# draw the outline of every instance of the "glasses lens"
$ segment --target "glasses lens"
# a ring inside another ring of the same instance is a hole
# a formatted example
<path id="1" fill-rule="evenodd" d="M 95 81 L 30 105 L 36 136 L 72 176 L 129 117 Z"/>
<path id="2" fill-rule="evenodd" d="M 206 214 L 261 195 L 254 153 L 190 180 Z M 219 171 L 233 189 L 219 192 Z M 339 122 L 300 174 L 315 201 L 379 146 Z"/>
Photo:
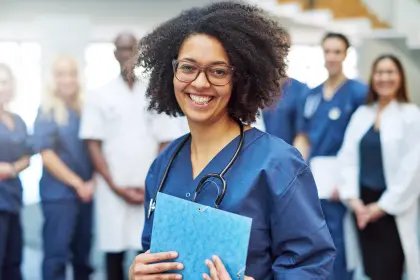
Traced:
<path id="1" fill-rule="evenodd" d="M 199 70 L 197 66 L 192 63 L 183 61 L 179 61 L 175 67 L 175 74 L 177 79 L 184 82 L 191 82 L 195 80 L 198 74 Z"/>
<path id="2" fill-rule="evenodd" d="M 231 78 L 231 73 L 230 68 L 226 65 L 216 65 L 209 67 L 207 70 L 207 75 L 210 83 L 214 85 L 225 85 L 229 83 Z"/>
<path id="3" fill-rule="evenodd" d="M 210 83 L 214 85 L 219 86 L 225 85 L 229 83 L 231 78 L 231 73 L 230 68 L 226 65 L 214 65 L 206 68 L 206 73 Z M 179 61 L 175 66 L 175 75 L 177 79 L 183 82 L 190 82 L 194 81 L 197 77 L 200 71 L 199 67 L 193 63 L 185 61 Z"/>

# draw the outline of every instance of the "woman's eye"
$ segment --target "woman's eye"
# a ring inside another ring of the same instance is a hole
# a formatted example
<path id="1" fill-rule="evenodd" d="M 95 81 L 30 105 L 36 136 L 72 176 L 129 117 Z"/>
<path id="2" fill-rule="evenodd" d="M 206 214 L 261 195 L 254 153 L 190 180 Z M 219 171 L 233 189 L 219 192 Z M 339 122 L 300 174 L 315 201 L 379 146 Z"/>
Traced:
<path id="1" fill-rule="evenodd" d="M 213 75 L 219 76 L 223 76 L 227 75 L 227 70 L 225 69 L 213 69 L 212 72 Z"/>
<path id="2" fill-rule="evenodd" d="M 182 66 L 181 64 L 179 68 L 184 72 L 191 72 L 195 71 L 195 67 L 191 65 L 183 64 Z"/>

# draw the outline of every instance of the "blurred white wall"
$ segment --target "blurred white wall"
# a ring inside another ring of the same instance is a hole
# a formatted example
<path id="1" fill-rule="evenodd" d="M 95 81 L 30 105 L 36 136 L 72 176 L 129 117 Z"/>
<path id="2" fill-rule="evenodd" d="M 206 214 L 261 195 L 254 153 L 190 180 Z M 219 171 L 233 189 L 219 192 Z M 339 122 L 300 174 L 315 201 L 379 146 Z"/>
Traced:
<path id="1" fill-rule="evenodd" d="M 396 31 L 407 36 L 408 42 L 410 46 L 420 47 L 420 31 L 419 27 L 420 23 L 419 19 L 420 11 L 420 1 L 416 0 L 363 0 L 364 3 L 382 20 L 386 22 Z"/>
<path id="2" fill-rule="evenodd" d="M 115 34 L 123 29 L 129 29 L 141 36 L 159 23 L 177 14 L 184 9 L 194 6 L 200 6 L 206 3 L 215 2 L 211 0 L 179 0 L 175 1 L 163 0 L 158 1 L 140 0 L 122 0 L 118 1 L 108 0 L 86 0 L 82 1 L 78 0 L 73 1 L 61 0 L 56 0 L 52 1 L 46 0 L 12 0 L 14 1 L 0 0 L 0 38 L 11 40 L 36 40 L 39 36 L 41 31 L 38 26 L 33 24 L 37 20 L 39 16 L 48 15 L 64 16 L 73 15 L 88 16 L 92 24 L 92 30 L 91 35 L 93 41 L 108 41 L 114 39 Z M 67 34 L 70 36 L 74 34 Z"/>

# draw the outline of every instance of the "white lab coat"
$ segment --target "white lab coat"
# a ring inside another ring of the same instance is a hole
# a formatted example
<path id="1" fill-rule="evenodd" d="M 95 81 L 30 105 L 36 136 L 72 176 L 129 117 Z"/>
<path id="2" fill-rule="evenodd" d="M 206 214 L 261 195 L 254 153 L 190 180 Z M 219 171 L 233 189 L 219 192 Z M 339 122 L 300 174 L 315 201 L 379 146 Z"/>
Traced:
<path id="1" fill-rule="evenodd" d="M 80 131 L 80 138 L 102 140 L 102 150 L 112 178 L 116 186 L 129 187 L 144 187 L 147 173 L 151 164 L 156 157 L 160 143 L 174 140 L 183 134 L 177 121 L 163 114 L 159 115 L 152 114 L 146 110 L 147 102 L 145 95 L 147 84 L 139 82 L 135 85 L 134 90 L 130 90 L 122 78 L 118 77 L 105 86 L 89 94 L 86 101 L 82 116 Z M 144 224 L 144 205 L 129 205 L 112 191 L 103 178 L 98 175 L 98 183 L 95 195 L 95 208 L 98 231 L 99 248 L 106 252 L 118 252 L 126 250 L 142 250 L 141 237 Z"/>
<path id="2" fill-rule="evenodd" d="M 420 262 L 418 240 L 418 200 L 420 192 L 420 111 L 416 105 L 400 103 L 393 100 L 383 111 L 380 117 L 380 136 L 381 140 L 384 172 L 387 189 L 382 195 L 378 202 L 381 208 L 386 212 L 395 216 L 398 232 L 400 236 L 405 257 L 408 280 L 420 280 Z M 359 197 L 359 144 L 362 138 L 374 123 L 377 113 L 378 107 L 376 104 L 372 106 L 361 106 L 353 115 L 346 131 L 344 141 L 338 156 L 341 179 L 339 192 L 342 200 L 346 200 Z M 359 247 L 355 245 L 355 227 L 348 217 L 345 225 L 348 256 L 349 263 L 354 266 L 358 263 L 355 258 L 359 255 L 352 250 Z"/>

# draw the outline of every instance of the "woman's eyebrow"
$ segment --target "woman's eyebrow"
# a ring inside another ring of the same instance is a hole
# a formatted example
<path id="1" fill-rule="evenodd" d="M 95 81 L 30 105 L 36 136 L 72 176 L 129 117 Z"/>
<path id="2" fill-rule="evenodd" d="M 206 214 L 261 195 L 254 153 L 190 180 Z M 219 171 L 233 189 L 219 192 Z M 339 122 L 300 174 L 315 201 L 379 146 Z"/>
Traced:
<path id="1" fill-rule="evenodd" d="M 229 64 L 225 61 L 215 61 L 213 62 L 212 62 L 209 64 L 206 65 L 218 65 L 222 64 L 226 65 Z M 187 58 L 189 57 L 180 59 L 181 60 L 185 60 L 195 63 L 199 64 L 198 63 L 195 59 L 191 58 Z"/>

